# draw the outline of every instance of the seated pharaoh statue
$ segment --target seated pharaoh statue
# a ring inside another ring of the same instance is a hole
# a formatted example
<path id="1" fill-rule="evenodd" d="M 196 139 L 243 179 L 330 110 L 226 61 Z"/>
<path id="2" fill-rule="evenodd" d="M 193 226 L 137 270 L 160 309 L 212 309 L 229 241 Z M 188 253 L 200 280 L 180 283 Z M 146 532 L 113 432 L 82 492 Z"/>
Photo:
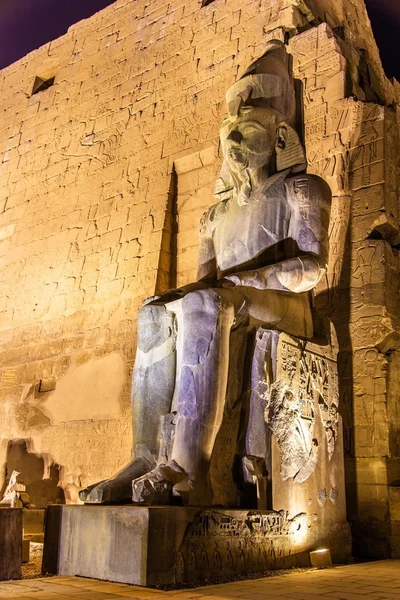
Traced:
<path id="1" fill-rule="evenodd" d="M 228 389 L 234 383 L 236 404 L 247 396 L 241 392 L 249 379 L 242 357 L 254 353 L 256 333 L 260 328 L 284 333 L 302 340 L 312 340 L 314 335 L 313 289 L 325 273 L 328 253 L 328 230 L 331 200 L 330 187 L 319 177 L 306 174 L 305 153 L 296 130 L 298 123 L 294 83 L 289 67 L 289 56 L 283 43 L 272 40 L 263 56 L 251 65 L 226 94 L 228 113 L 221 126 L 220 135 L 224 161 L 215 191 L 220 200 L 205 213 L 201 221 L 197 282 L 146 300 L 139 312 L 137 350 L 133 378 L 132 408 L 135 437 L 132 461 L 113 477 L 82 490 L 79 497 L 86 503 L 128 502 L 151 504 L 185 503 L 191 505 L 216 505 L 210 475 L 210 462 L 226 408 Z M 243 416 L 239 424 L 238 438 L 245 438 L 249 419 Z M 237 451 L 239 458 L 241 452 L 238 440 Z"/>

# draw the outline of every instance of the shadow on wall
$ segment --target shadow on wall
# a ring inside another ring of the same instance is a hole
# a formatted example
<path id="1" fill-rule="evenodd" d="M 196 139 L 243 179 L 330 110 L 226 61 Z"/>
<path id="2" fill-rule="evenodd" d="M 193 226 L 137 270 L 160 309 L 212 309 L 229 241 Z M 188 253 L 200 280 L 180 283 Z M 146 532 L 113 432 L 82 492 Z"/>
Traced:
<path id="1" fill-rule="evenodd" d="M 19 440 L 10 440 L 8 443 L 5 467 L 6 471 L 5 476 L 5 480 L 0 492 L 0 498 L 2 497 L 9 481 L 10 476 L 14 470 L 21 473 L 31 504 L 38 508 L 44 508 L 49 504 L 65 504 L 65 498 L 63 489 L 59 486 L 60 476 L 60 465 L 52 463 L 49 457 L 44 458 L 40 455 L 29 451 L 30 440 L 21 439 Z"/>

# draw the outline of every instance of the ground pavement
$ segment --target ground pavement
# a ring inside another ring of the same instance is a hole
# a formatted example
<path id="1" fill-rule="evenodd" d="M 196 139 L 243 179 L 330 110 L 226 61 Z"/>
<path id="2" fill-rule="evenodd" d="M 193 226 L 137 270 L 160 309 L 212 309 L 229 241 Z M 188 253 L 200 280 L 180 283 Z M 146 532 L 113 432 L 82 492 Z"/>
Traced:
<path id="1" fill-rule="evenodd" d="M 306 570 L 293 572 L 262 579 L 242 581 L 203 587 L 194 589 L 166 592 L 139 587 L 75 577 L 55 577 L 7 582 L 0 582 L 0 600 L 7 600 L 113 600 L 129 598 L 139 600 L 313 600 L 361 600 L 400 599 L 400 560 L 388 560 L 368 563 L 334 567 L 326 570 Z"/>

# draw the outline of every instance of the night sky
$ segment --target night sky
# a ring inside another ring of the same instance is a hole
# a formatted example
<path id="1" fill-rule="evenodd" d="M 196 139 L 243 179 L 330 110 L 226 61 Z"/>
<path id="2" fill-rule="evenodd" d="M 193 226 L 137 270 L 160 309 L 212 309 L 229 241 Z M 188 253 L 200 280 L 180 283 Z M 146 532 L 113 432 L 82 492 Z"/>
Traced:
<path id="1" fill-rule="evenodd" d="M 38 47 L 65 34 L 69 26 L 85 18 L 89 17 L 114 2 L 114 0 L 0 0 L 0 69 L 12 63 Z"/>
<path id="2" fill-rule="evenodd" d="M 0 70 L 41 45 L 64 34 L 70 25 L 90 16 L 113 2 L 113 0 L 0 0 Z M 367 6 L 386 72 L 389 77 L 395 76 L 400 82 L 400 62 L 397 58 L 400 32 L 400 0 L 366 0 Z"/>

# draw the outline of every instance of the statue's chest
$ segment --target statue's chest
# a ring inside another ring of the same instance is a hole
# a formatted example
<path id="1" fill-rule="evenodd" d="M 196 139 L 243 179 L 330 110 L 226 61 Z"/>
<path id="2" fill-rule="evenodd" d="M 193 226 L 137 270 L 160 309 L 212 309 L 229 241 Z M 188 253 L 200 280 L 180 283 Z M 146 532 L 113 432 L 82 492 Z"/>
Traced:
<path id="1" fill-rule="evenodd" d="M 284 195 L 271 193 L 256 201 L 240 206 L 234 200 L 227 204 L 218 215 L 213 230 L 213 241 L 217 264 L 221 271 L 225 271 L 255 260 L 257 256 L 274 247 L 278 248 L 278 245 L 286 239 L 290 215 L 287 201 Z"/>

